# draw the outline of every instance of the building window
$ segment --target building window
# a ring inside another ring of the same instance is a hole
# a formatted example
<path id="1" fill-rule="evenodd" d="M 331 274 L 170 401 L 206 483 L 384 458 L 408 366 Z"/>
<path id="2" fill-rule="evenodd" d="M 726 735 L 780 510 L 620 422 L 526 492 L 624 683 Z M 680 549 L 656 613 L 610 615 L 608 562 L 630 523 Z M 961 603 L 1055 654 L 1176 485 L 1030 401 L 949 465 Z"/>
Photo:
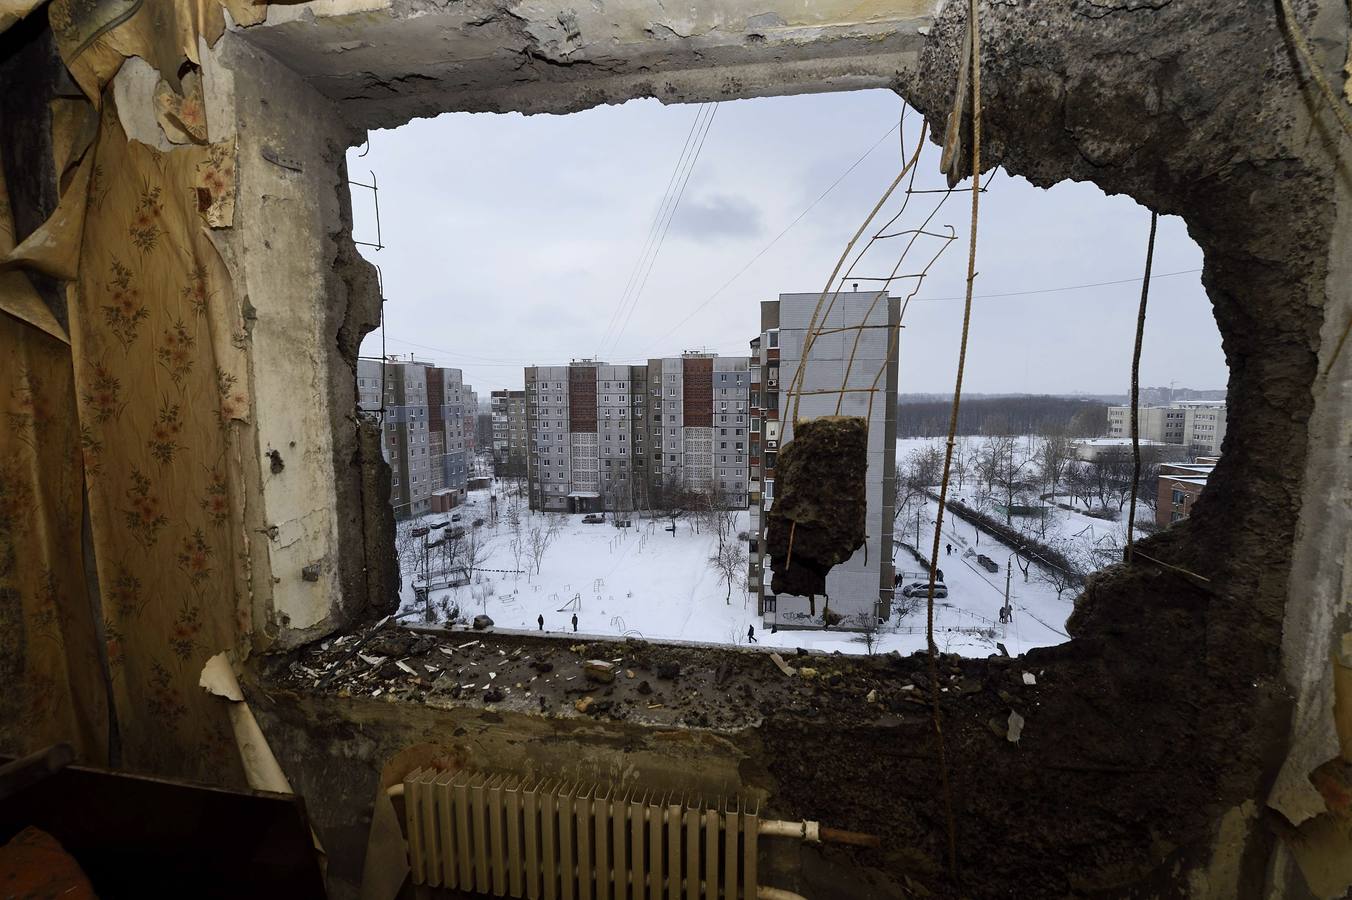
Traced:
<path id="1" fill-rule="evenodd" d="M 1184 504 L 1186 499 L 1184 491 L 1174 489 L 1172 492 L 1172 502 L 1177 505 Z"/>

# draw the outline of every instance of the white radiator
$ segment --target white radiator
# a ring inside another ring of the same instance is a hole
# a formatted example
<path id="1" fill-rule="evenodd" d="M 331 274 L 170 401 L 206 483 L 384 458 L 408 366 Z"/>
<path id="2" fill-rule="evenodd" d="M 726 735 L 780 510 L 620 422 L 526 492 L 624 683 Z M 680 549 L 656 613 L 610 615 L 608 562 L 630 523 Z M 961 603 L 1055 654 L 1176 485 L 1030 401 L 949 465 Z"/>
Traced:
<path id="1" fill-rule="evenodd" d="M 525 779 L 510 776 L 417 769 L 404 778 L 405 822 L 412 880 L 415 885 L 537 900 L 750 900 L 757 897 L 758 807 L 735 800 L 616 788 L 609 784 Z"/>

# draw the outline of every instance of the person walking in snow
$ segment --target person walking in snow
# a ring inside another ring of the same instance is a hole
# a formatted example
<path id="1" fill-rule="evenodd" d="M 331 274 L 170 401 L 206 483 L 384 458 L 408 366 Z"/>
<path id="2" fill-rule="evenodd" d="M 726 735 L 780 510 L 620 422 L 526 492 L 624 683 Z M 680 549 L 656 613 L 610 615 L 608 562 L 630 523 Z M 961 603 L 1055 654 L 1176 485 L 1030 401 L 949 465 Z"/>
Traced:
<path id="1" fill-rule="evenodd" d="M 537 618 L 538 627 L 541 632 L 544 628 L 544 618 L 541 613 Z"/>
<path id="2" fill-rule="evenodd" d="M 946 543 L 946 555 L 951 555 L 952 547 L 951 543 Z"/>
<path id="3" fill-rule="evenodd" d="M 749 623 L 748 630 L 748 643 L 759 643 L 754 633 L 754 625 Z"/>
<path id="4" fill-rule="evenodd" d="M 576 633 L 578 629 L 578 619 L 575 613 L 571 616 L 571 622 L 573 630 Z"/>

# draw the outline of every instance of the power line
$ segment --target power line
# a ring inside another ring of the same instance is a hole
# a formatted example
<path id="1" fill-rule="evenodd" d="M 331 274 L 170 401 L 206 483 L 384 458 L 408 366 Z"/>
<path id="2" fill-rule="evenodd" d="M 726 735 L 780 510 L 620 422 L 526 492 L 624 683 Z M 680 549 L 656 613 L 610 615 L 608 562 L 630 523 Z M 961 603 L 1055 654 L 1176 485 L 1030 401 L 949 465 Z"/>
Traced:
<path id="1" fill-rule="evenodd" d="M 804 209 L 777 235 L 706 299 L 697 306 L 683 319 L 658 339 L 662 340 L 679 329 L 710 303 L 739 278 L 810 212 L 816 206 L 828 195 L 899 127 L 899 123 L 892 126 Z"/>
<path id="2" fill-rule="evenodd" d="M 649 260 L 647 269 L 642 280 L 633 296 L 623 323 L 610 342 L 612 349 L 617 345 L 628 324 L 645 288 L 663 244 L 687 184 L 700 155 L 718 107 L 716 102 L 704 124 L 704 129 L 681 184 L 662 229 L 656 248 Z"/>
<path id="3" fill-rule="evenodd" d="M 502 358 L 477 357 L 455 351 L 423 344 L 394 336 L 387 336 L 388 340 L 442 354 L 454 359 L 465 359 L 470 360 L 489 359 L 493 362 L 471 362 L 474 367 L 517 367 L 534 364 L 534 360 L 524 358 L 517 360 Z M 1140 284 L 1142 278 L 1138 277 L 1010 292 L 1003 292 L 974 295 L 974 299 L 986 299 L 1036 295 L 1123 284 Z M 1152 274 L 1151 280 L 1173 277 L 1201 272 L 1200 267 L 1164 273 Z M 941 297 L 912 298 L 912 302 L 936 302 L 965 300 L 963 295 Z M 629 357 L 609 360 L 616 363 L 631 362 L 645 362 L 650 357 L 649 356 Z"/>
<path id="4" fill-rule="evenodd" d="M 1137 277 L 1108 281 L 1020 291 L 979 294 L 973 295 L 973 299 L 986 299 L 1034 295 L 1097 287 L 1125 284 L 1140 284 L 1142 280 L 1140 276 Z M 938 297 L 924 297 L 912 298 L 911 302 L 932 302 L 966 300 L 963 295 Z M 1201 272 L 1201 267 L 1165 273 L 1151 274 L 1151 280 Z"/>
<path id="5" fill-rule="evenodd" d="M 688 131 L 681 152 L 669 178 L 660 202 L 655 212 L 643 245 L 631 271 L 620 298 L 611 315 L 597 349 L 598 357 L 624 311 L 644 265 L 672 197 L 672 190 L 685 167 L 687 156 L 695 142 L 695 136 L 700 130 L 705 113 L 712 105 L 707 103 L 700 105 Z"/>

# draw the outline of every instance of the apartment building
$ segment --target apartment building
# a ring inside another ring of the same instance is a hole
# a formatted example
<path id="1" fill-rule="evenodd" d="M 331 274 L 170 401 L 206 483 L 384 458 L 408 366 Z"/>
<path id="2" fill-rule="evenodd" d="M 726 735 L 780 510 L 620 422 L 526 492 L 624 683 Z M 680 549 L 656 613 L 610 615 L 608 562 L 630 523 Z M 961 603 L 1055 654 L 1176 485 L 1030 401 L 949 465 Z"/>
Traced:
<path id="1" fill-rule="evenodd" d="M 1172 523 L 1188 517 L 1196 500 L 1202 493 L 1217 462 L 1214 456 L 1198 457 L 1194 463 L 1170 463 L 1162 464 L 1159 471 L 1157 500 L 1155 512 L 1157 525 L 1165 528 Z"/>
<path id="2" fill-rule="evenodd" d="M 839 414 L 864 417 L 868 420 L 867 531 L 865 546 L 828 574 L 826 585 L 831 609 L 849 624 L 862 624 L 869 616 L 888 617 L 893 586 L 892 539 L 896 441 L 896 404 L 900 300 L 881 291 L 840 292 L 820 327 L 822 333 L 814 343 L 798 391 L 798 416 L 803 419 Z M 750 548 L 748 588 L 767 627 L 821 627 L 821 617 L 810 617 L 808 597 L 772 594 L 770 562 L 766 549 L 766 513 L 774 504 L 776 454 L 794 435 L 789 390 L 801 360 L 807 329 L 821 294 L 786 294 L 761 304 L 761 334 L 751 341 L 752 404 L 750 426 Z"/>
<path id="3" fill-rule="evenodd" d="M 492 444 L 494 464 L 499 475 L 511 477 L 524 476 L 526 472 L 527 433 L 526 392 L 522 390 L 495 390 L 491 392 Z"/>
<path id="4" fill-rule="evenodd" d="M 1163 406 L 1142 407 L 1138 409 L 1138 426 L 1140 439 L 1182 445 L 1195 454 L 1215 455 L 1219 453 L 1226 429 L 1226 403 L 1219 401 L 1203 401 L 1179 401 Z M 1108 436 L 1115 438 L 1131 438 L 1131 406 L 1109 406 L 1108 411 Z"/>
<path id="5" fill-rule="evenodd" d="M 382 451 L 391 468 L 391 502 L 397 519 L 446 510 L 463 501 L 468 470 L 465 405 L 468 388 L 463 383 L 461 370 L 441 367 L 412 359 L 359 359 L 357 372 L 359 409 L 381 415 Z M 473 431 L 473 422 L 470 418 L 468 428 Z"/>
<path id="6" fill-rule="evenodd" d="M 613 365 L 593 360 L 576 360 L 565 366 L 538 366 L 525 369 L 526 457 L 531 507 L 537 509 L 577 512 L 663 507 L 680 491 L 697 490 L 715 493 L 729 506 L 742 506 L 746 503 L 750 380 L 747 359 L 692 351 L 679 357 L 650 359 L 646 365 Z"/>

